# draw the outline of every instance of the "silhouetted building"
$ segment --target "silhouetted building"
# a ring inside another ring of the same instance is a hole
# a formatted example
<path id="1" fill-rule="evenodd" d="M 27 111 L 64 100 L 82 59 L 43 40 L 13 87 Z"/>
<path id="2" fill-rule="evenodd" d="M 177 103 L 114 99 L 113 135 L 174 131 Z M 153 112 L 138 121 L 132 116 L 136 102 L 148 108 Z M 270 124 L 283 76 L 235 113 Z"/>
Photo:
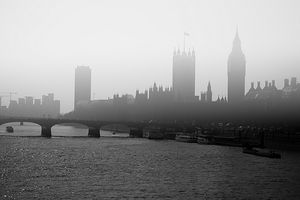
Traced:
<path id="1" fill-rule="evenodd" d="M 284 80 L 284 86 L 281 90 L 276 88 L 275 82 L 273 79 L 272 82 L 265 81 L 265 85 L 263 89 L 261 89 L 260 85 L 259 81 L 256 88 L 255 89 L 253 81 L 251 84 L 251 87 L 244 98 L 248 101 L 256 101 L 273 102 L 281 100 L 290 99 L 294 99 L 300 97 L 300 84 L 297 83 L 297 79 L 294 77 L 292 78 L 291 79 L 291 84 L 289 84 L 289 80 L 287 79 Z"/>
<path id="2" fill-rule="evenodd" d="M 26 105 L 33 105 L 33 97 L 27 96 L 26 98 L 25 96 Z"/>
<path id="3" fill-rule="evenodd" d="M 174 101 L 174 93 L 172 88 L 167 88 L 163 89 L 163 86 L 159 86 L 159 89 L 156 84 L 155 82 L 152 88 L 149 88 L 149 102 L 152 103 L 158 104 L 165 103 L 169 103 Z"/>
<path id="4" fill-rule="evenodd" d="M 140 93 L 139 90 L 136 90 L 136 94 L 135 101 L 136 104 L 143 104 L 147 103 L 148 99 L 148 92 L 146 89 L 144 93 Z"/>
<path id="5" fill-rule="evenodd" d="M 294 99 L 299 98 L 300 100 L 300 83 L 297 83 L 297 81 L 296 77 L 292 77 L 291 80 L 291 84 L 289 84 L 289 80 L 287 79 L 284 80 L 284 88 L 282 90 L 282 95 L 283 99 Z"/>
<path id="6" fill-rule="evenodd" d="M 41 105 L 41 100 L 39 99 L 35 99 L 34 101 L 34 105 L 39 106 Z"/>
<path id="7" fill-rule="evenodd" d="M 120 96 L 118 95 L 120 94 L 117 94 L 113 95 L 113 105 L 121 105 L 132 104 L 134 103 L 134 99 L 133 95 L 127 94 Z"/>
<path id="8" fill-rule="evenodd" d="M 202 102 L 206 102 L 206 93 L 205 92 L 201 92 L 200 97 L 200 101 Z"/>
<path id="9" fill-rule="evenodd" d="M 221 104 L 229 103 L 228 102 L 226 97 L 221 97 L 220 99 L 219 95 L 216 101 L 216 103 Z"/>
<path id="10" fill-rule="evenodd" d="M 19 98 L 18 101 L 19 105 L 25 105 L 25 98 Z"/>
<path id="11" fill-rule="evenodd" d="M 233 42 L 232 52 L 230 54 L 228 60 L 228 102 L 231 103 L 239 103 L 243 101 L 245 93 L 245 76 L 246 64 L 245 57 L 242 51 L 241 47 L 241 43 L 237 30 L 235 38 Z"/>
<path id="12" fill-rule="evenodd" d="M 211 85 L 209 81 L 207 88 L 207 91 L 205 92 L 201 92 L 200 99 L 201 102 L 212 102 L 212 94 Z"/>
<path id="13" fill-rule="evenodd" d="M 78 66 L 75 71 L 75 86 L 74 105 L 74 111 L 81 104 L 86 104 L 90 102 L 91 98 L 91 69 L 87 66 Z"/>
<path id="14" fill-rule="evenodd" d="M 207 88 L 207 91 L 206 96 L 207 94 L 206 101 L 208 102 L 212 102 L 212 94 L 211 85 L 209 81 Z"/>
<path id="15" fill-rule="evenodd" d="M 176 101 L 180 101 L 187 102 L 195 101 L 195 54 L 194 49 L 191 53 L 190 50 L 188 53 L 184 51 L 183 50 L 182 54 L 178 48 L 178 52 L 174 51 L 173 58 L 173 87 L 175 98 Z"/>
<path id="16" fill-rule="evenodd" d="M 58 100 L 54 100 L 54 95 L 55 94 L 51 93 L 50 94 L 42 96 L 42 102 L 41 104 L 41 99 L 33 99 L 33 97 L 28 96 L 24 98 L 20 98 L 19 97 L 18 102 L 14 100 L 11 100 L 8 108 L 8 114 L 6 114 L 10 116 L 27 117 L 42 117 L 55 118 L 60 115 L 60 101 Z"/>
<path id="17" fill-rule="evenodd" d="M 278 100 L 281 96 L 281 91 L 277 89 L 275 85 L 275 81 L 274 80 L 270 83 L 267 81 L 265 81 L 265 85 L 263 89 L 261 89 L 260 84 L 260 82 L 259 81 L 255 90 L 253 81 L 251 84 L 251 87 L 247 93 L 245 97 L 246 101 L 253 100 L 263 101 L 268 100 Z"/>

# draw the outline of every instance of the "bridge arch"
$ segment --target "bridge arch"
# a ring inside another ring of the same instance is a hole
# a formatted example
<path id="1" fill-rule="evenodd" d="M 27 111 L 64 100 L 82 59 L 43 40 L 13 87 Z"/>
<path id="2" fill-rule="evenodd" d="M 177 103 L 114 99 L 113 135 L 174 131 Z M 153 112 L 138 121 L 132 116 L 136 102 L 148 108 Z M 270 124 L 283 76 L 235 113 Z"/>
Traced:
<path id="1" fill-rule="evenodd" d="M 89 126 L 83 123 L 73 122 L 75 123 L 69 122 L 65 122 L 67 123 L 61 122 L 63 123 L 56 123 L 51 126 L 51 135 L 54 136 L 87 136 L 90 128 Z"/>
<path id="2" fill-rule="evenodd" d="M 31 122 L 37 124 L 42 127 L 41 128 L 41 136 L 46 137 L 51 137 L 51 128 L 56 125 L 63 124 L 68 124 L 72 123 L 77 124 L 81 124 L 88 127 L 88 136 L 93 137 L 100 137 L 100 128 L 104 129 L 110 126 L 111 131 L 126 132 L 130 132 L 134 129 L 135 131 L 136 129 L 141 130 L 141 127 L 144 126 L 144 123 L 138 122 L 127 122 L 129 121 L 121 122 L 106 121 L 88 120 L 71 119 L 59 118 L 25 118 L 19 117 L 1 118 L 0 116 L 0 125 L 3 124 L 10 122 Z"/>
<path id="3" fill-rule="evenodd" d="M 0 121 L 0 131 L 2 132 L 6 132 L 6 127 L 8 126 L 12 126 L 14 131 L 14 134 L 21 134 L 25 136 L 39 136 L 41 133 L 42 125 L 38 123 L 30 121 L 16 120 L 12 120 L 8 121 Z"/>
<path id="4" fill-rule="evenodd" d="M 27 123 L 31 123 L 36 124 L 42 127 L 43 125 L 40 123 L 36 121 L 32 120 L 28 120 L 12 119 L 7 119 L 3 120 L 4 119 L 0 120 L 0 126 L 3 125 L 11 123 L 22 123 L 20 122 Z"/>
<path id="5" fill-rule="evenodd" d="M 128 124 L 124 123 L 118 123 L 110 122 L 112 123 L 107 123 L 103 124 L 100 128 L 101 134 L 104 136 L 118 136 L 122 137 L 125 136 L 129 136 L 131 128 Z"/>

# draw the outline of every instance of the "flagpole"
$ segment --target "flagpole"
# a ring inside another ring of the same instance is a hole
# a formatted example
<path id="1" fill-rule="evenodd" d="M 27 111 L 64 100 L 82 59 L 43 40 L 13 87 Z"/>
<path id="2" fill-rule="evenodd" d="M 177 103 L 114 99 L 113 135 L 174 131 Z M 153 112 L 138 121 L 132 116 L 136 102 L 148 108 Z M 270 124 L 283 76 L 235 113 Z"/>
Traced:
<path id="1" fill-rule="evenodd" d="M 186 35 L 184 31 L 184 39 L 183 52 L 185 52 L 185 37 Z"/>

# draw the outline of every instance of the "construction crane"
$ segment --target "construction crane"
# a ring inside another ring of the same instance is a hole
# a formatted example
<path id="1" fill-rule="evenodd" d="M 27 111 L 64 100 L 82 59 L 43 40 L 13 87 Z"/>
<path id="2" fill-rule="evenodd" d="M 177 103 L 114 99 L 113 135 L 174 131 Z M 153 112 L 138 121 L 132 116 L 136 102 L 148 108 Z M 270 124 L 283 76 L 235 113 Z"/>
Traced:
<path id="1" fill-rule="evenodd" d="M 13 95 L 17 94 L 17 92 L 16 92 L 0 92 L 0 93 L 5 94 L 9 94 L 10 100 L 11 102 L 12 96 Z"/>

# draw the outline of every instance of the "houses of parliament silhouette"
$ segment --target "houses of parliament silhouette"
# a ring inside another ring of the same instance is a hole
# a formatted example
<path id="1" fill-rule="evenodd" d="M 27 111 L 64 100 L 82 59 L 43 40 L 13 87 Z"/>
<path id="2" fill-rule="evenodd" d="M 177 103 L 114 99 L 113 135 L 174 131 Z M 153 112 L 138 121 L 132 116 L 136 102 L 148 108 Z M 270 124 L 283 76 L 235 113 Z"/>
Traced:
<path id="1" fill-rule="evenodd" d="M 250 89 L 245 95 L 246 60 L 241 47 L 241 41 L 237 30 L 232 45 L 232 49 L 229 55 L 227 64 L 228 80 L 227 97 L 218 97 L 214 102 L 212 99 L 212 87 L 209 81 L 206 92 L 200 92 L 200 97 L 195 95 L 195 68 L 196 60 L 195 51 L 175 49 L 173 53 L 172 86 L 168 87 L 164 87 L 155 83 L 149 89 L 142 92 L 137 90 L 135 96 L 128 94 L 121 95 L 116 94 L 111 98 L 104 100 L 95 100 L 91 101 L 90 96 L 91 81 L 90 77 L 91 71 L 89 67 L 77 67 L 75 79 L 75 93 L 74 112 L 67 114 L 72 117 L 83 118 L 115 120 L 208 120 L 258 120 L 262 120 L 262 116 L 266 119 L 274 118 L 274 116 L 285 117 L 286 119 L 294 113 L 300 98 L 300 85 L 295 78 L 292 78 L 291 85 L 287 79 L 282 90 L 276 88 L 274 80 L 271 84 L 267 83 L 264 89 L 260 89 L 260 82 L 255 90 L 253 82 Z"/>
<path id="2" fill-rule="evenodd" d="M 91 100 L 91 69 L 87 66 L 78 66 L 75 70 L 74 110 L 64 116 L 84 119 L 123 120 L 225 120 L 258 120 L 275 118 L 286 119 L 294 118 L 299 115 L 300 101 L 300 85 L 295 77 L 290 80 L 284 79 L 284 89 L 278 89 L 275 84 L 275 80 L 265 82 L 265 87 L 262 89 L 259 81 L 255 89 L 253 81 L 249 90 L 245 95 L 246 60 L 241 47 L 241 41 L 237 30 L 232 45 L 232 49 L 229 55 L 227 65 L 228 79 L 227 86 L 227 97 L 218 97 L 214 102 L 212 98 L 213 94 L 211 82 L 208 83 L 206 92 L 201 92 L 199 97 L 195 95 L 195 72 L 196 58 L 194 50 L 185 50 L 175 49 L 173 53 L 172 80 L 172 86 L 166 87 L 154 83 L 153 86 L 143 92 L 137 90 L 135 96 L 128 94 L 121 95 L 116 94 L 111 98 L 100 100 Z M 22 110 L 23 102 L 18 104 L 13 100 L 7 108 L 1 105 L 1 113 L 5 113 L 8 115 L 19 115 L 15 109 Z M 56 101 L 55 114 L 52 109 L 41 112 L 32 113 L 32 117 L 59 115 L 60 106 L 58 101 Z"/>

